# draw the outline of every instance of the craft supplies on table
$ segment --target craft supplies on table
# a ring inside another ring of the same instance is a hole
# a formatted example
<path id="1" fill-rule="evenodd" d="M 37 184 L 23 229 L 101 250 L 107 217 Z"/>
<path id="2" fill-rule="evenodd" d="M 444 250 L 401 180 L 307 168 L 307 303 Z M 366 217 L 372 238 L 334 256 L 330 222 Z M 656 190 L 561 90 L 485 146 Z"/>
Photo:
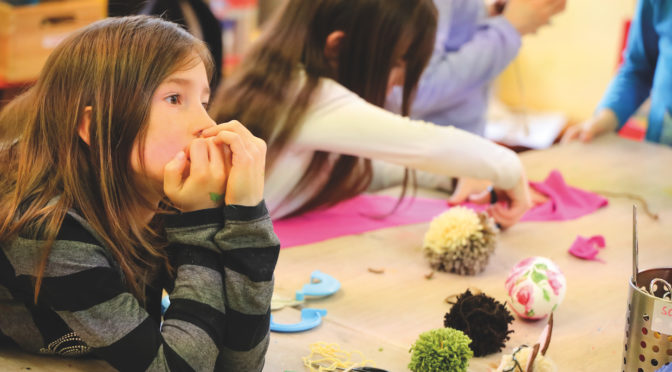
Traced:
<path id="1" fill-rule="evenodd" d="M 672 300 L 670 300 L 670 282 L 672 282 L 672 268 L 656 268 L 639 271 L 639 255 L 636 210 L 633 206 L 633 272 L 629 284 L 625 337 L 622 366 L 625 371 L 633 371 L 654 372 L 664 364 L 672 362 Z"/>

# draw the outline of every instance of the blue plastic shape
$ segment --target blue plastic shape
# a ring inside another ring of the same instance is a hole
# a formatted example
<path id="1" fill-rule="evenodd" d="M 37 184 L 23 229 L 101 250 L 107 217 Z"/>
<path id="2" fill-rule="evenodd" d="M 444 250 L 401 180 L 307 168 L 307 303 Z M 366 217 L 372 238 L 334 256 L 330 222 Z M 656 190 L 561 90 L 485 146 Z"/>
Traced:
<path id="1" fill-rule="evenodd" d="M 311 282 L 303 286 L 302 290 L 296 292 L 296 300 L 303 301 L 305 296 L 328 296 L 333 294 L 339 290 L 341 285 L 338 280 L 329 275 L 316 270 L 311 273 Z"/>
<path id="2" fill-rule="evenodd" d="M 271 315 L 270 322 L 270 330 L 276 332 L 289 333 L 293 333 L 306 331 L 316 327 L 321 323 L 322 317 L 327 314 L 327 309 L 319 309 L 305 308 L 301 310 L 301 320 L 299 323 L 291 324 L 283 324 L 275 323 L 273 319 L 273 315 Z"/>

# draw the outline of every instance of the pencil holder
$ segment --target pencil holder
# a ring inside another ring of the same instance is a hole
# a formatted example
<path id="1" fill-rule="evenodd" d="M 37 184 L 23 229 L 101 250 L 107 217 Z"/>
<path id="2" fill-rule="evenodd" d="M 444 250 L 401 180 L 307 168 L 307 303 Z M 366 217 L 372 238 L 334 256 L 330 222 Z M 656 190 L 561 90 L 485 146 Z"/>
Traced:
<path id="1" fill-rule="evenodd" d="M 666 294 L 670 289 L 664 283 L 672 283 L 672 268 L 655 268 L 636 273 L 636 282 L 629 280 L 629 296 L 627 312 L 627 323 L 625 329 L 625 343 L 623 357 L 623 372 L 654 372 L 668 364 L 672 364 L 672 302 Z"/>

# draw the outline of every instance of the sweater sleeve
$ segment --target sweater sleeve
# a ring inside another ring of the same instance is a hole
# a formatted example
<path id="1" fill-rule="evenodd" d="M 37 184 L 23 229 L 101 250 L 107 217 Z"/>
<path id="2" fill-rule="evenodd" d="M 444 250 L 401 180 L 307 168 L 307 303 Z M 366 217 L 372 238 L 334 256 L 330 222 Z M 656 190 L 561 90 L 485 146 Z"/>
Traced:
<path id="1" fill-rule="evenodd" d="M 504 70 L 516 56 L 521 46 L 521 37 L 517 30 L 502 16 L 480 18 L 479 13 L 483 12 L 483 2 L 470 0 L 466 1 L 435 0 L 440 12 L 449 13 L 444 24 L 439 26 L 447 30 L 438 30 L 437 35 L 442 33 L 446 35 L 445 40 L 437 36 L 437 43 L 432 56 L 420 80 L 411 111 L 412 117 L 424 117 L 463 102 L 465 93 L 485 87 Z M 388 106 L 395 109 L 401 106 L 401 89 L 395 89 L 388 99 Z M 459 46 L 447 45 L 451 38 L 460 41 Z M 469 40 L 460 40 L 461 34 L 469 34 Z"/>
<path id="2" fill-rule="evenodd" d="M 619 130 L 649 95 L 651 90 L 659 52 L 658 47 L 658 35 L 654 27 L 654 15 L 651 0 L 639 0 L 629 31 L 629 35 L 622 65 L 617 74 L 612 80 L 602 100 L 598 106 L 598 110 L 606 108 L 611 109 L 616 115 L 618 119 L 618 128 Z"/>
<path id="3" fill-rule="evenodd" d="M 170 221 L 171 225 L 167 229 L 169 240 L 178 247 L 182 258 L 178 260 L 178 276 L 175 282 L 175 289 L 170 293 L 171 304 L 164 317 L 164 328 L 175 321 L 178 327 L 183 327 L 182 323 L 192 318 L 201 304 L 206 303 L 209 307 L 202 311 L 203 318 L 220 319 L 215 325 L 205 324 L 203 328 L 213 327 L 209 334 L 216 340 L 219 347 L 219 354 L 216 364 L 216 371 L 262 371 L 269 340 L 270 306 L 273 288 L 273 273 L 279 252 L 279 242 L 273 231 L 273 227 L 264 202 L 255 207 L 228 205 L 223 208 L 184 214 Z M 223 214 L 223 225 L 205 223 L 216 219 L 207 217 L 207 214 Z M 213 251 L 217 257 L 210 257 Z M 180 278 L 181 270 L 185 275 Z"/>
<path id="4" fill-rule="evenodd" d="M 495 186 L 508 189 L 516 185 L 522 175 L 522 165 L 517 155 L 510 150 L 478 136 L 452 127 L 443 127 L 422 121 L 409 119 L 382 109 L 367 102 L 334 81 L 324 78 L 310 110 L 304 116 L 303 123 L 294 143 L 297 149 L 338 153 L 387 162 L 444 176 L 459 177 L 467 177 L 491 180 Z"/>
<path id="5" fill-rule="evenodd" d="M 72 225 L 78 223 L 67 219 L 51 252 L 40 295 L 41 302 L 48 305 L 59 316 L 51 322 L 64 322 L 95 355 L 122 371 L 189 371 L 238 370 L 261 371 L 268 342 L 268 324 L 273 272 L 278 254 L 279 246 L 263 203 L 253 208 L 231 206 L 168 216 L 166 226 L 172 260 L 176 270 L 171 296 L 171 304 L 161 325 L 154 321 L 134 296 L 126 290 L 126 285 L 106 250 L 94 239 L 83 239 L 82 228 Z M 230 253 L 220 247 L 227 245 L 237 258 L 256 262 L 243 272 L 233 272 Z M 18 271 L 30 266 L 14 263 L 14 268 Z"/>

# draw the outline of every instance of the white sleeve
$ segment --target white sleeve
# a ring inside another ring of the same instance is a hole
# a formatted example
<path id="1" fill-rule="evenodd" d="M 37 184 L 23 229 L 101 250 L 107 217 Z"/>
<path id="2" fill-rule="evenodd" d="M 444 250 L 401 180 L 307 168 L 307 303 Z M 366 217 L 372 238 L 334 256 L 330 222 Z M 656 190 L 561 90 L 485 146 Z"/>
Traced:
<path id="1" fill-rule="evenodd" d="M 373 171 L 372 182 L 366 191 L 373 192 L 387 188 L 401 185 L 403 181 L 406 167 L 400 165 L 381 161 L 375 160 L 371 162 Z M 453 192 L 453 177 L 449 176 L 415 170 L 415 178 L 417 186 L 422 188 L 439 190 L 449 192 Z"/>
<path id="2" fill-rule="evenodd" d="M 303 123 L 294 141 L 294 145 L 304 150 L 323 151 L 355 156 L 397 164 L 406 167 L 445 176 L 458 177 L 466 177 L 491 180 L 496 187 L 506 189 L 513 188 L 520 179 L 522 172 L 522 165 L 515 152 L 471 133 L 451 127 L 444 127 L 417 120 L 412 120 L 384 110 L 367 102 L 332 80 L 323 78 L 321 85 L 317 88 L 312 105 L 304 116 Z"/>

